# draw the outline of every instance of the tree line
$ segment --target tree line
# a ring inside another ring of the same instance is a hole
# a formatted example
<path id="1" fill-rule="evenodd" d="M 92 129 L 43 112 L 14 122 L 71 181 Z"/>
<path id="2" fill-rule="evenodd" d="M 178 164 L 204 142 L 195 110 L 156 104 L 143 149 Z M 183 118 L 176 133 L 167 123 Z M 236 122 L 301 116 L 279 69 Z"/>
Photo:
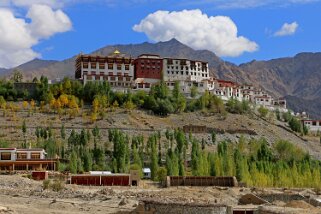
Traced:
<path id="1" fill-rule="evenodd" d="M 38 147 L 45 148 L 49 158 L 60 158 L 69 162 L 59 164 L 59 170 L 74 173 L 82 173 L 93 170 L 107 170 L 116 173 L 128 173 L 130 169 L 139 170 L 142 176 L 142 167 L 149 167 L 151 171 L 151 176 L 153 180 L 163 181 L 166 175 L 181 176 L 187 175 L 204 176 L 236 176 L 239 182 L 244 182 L 247 186 L 266 187 L 306 187 L 321 188 L 321 162 L 314 159 L 306 152 L 286 140 L 279 140 L 270 145 L 264 138 L 248 140 L 242 135 L 236 143 L 226 140 L 216 143 L 216 133 L 211 133 L 211 140 L 197 140 L 191 133 L 187 134 L 179 129 L 153 133 L 148 136 L 138 135 L 131 135 L 117 129 L 108 130 L 108 139 L 102 140 L 100 130 L 97 126 L 91 130 L 71 131 L 68 137 L 63 125 L 60 131 L 60 137 L 55 136 L 50 127 L 38 127 L 35 132 Z M 216 146 L 215 152 L 206 150 L 206 144 Z"/>

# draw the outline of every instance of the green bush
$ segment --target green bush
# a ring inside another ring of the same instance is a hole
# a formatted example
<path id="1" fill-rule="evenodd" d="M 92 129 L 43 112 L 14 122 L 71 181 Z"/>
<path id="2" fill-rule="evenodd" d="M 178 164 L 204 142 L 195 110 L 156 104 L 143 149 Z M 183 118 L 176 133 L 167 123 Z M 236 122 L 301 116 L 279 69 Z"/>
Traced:
<path id="1" fill-rule="evenodd" d="M 269 111 L 268 109 L 262 106 L 260 106 L 258 110 L 258 112 L 261 118 L 266 118 L 267 115 Z"/>
<path id="2" fill-rule="evenodd" d="M 54 191 L 57 192 L 59 192 L 64 189 L 64 182 L 62 180 L 56 179 L 50 184 L 50 188 Z"/>
<path id="3" fill-rule="evenodd" d="M 49 189 L 51 181 L 48 179 L 44 180 L 43 181 L 43 188 L 44 190 Z"/>

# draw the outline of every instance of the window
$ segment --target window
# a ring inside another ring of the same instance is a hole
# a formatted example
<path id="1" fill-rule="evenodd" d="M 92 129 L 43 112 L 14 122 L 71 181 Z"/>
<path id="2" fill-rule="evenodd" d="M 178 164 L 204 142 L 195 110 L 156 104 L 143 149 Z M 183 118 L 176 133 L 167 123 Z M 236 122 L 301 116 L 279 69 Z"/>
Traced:
<path id="1" fill-rule="evenodd" d="M 188 73 L 190 72 L 186 72 L 186 75 L 190 74 Z"/>
<path id="2" fill-rule="evenodd" d="M 27 159 L 27 153 L 17 153 L 17 159 Z"/>
<path id="3" fill-rule="evenodd" d="M 88 68 L 88 63 L 83 63 L 83 68 Z"/>
<path id="4" fill-rule="evenodd" d="M 312 125 L 315 126 L 317 125 L 315 120 L 314 122 L 313 120 Z"/>
<path id="5" fill-rule="evenodd" d="M 7 153 L 1 153 L 1 160 L 11 160 L 11 153 L 9 152 L 5 152 Z"/>
<path id="6" fill-rule="evenodd" d="M 113 64 L 108 64 L 108 68 L 109 70 L 113 70 Z"/>
<path id="7" fill-rule="evenodd" d="M 125 65 L 125 70 L 129 70 L 129 65 Z"/>
<path id="8" fill-rule="evenodd" d="M 117 64 L 117 70 L 121 70 L 122 67 L 121 64 Z"/>
<path id="9" fill-rule="evenodd" d="M 184 73 L 185 72 L 181 71 L 181 75 L 184 75 Z"/>
<path id="10" fill-rule="evenodd" d="M 31 159 L 40 159 L 40 153 L 31 153 Z"/>
<path id="11" fill-rule="evenodd" d="M 101 63 L 99 65 L 99 69 L 105 69 L 105 64 Z"/>
<path id="12" fill-rule="evenodd" d="M 91 67 L 92 69 L 96 69 L 96 63 L 91 63 Z"/>

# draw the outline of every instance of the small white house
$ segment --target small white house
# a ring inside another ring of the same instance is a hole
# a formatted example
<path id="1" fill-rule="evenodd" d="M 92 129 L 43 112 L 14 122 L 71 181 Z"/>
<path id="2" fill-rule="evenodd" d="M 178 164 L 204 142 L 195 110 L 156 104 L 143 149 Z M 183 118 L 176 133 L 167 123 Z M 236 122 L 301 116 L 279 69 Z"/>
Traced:
<path id="1" fill-rule="evenodd" d="M 321 120 L 302 120 L 303 125 L 304 125 L 308 128 L 310 132 L 316 132 L 321 131 Z"/>
<path id="2" fill-rule="evenodd" d="M 150 179 L 151 177 L 151 169 L 149 168 L 143 168 L 143 178 L 146 179 Z"/>

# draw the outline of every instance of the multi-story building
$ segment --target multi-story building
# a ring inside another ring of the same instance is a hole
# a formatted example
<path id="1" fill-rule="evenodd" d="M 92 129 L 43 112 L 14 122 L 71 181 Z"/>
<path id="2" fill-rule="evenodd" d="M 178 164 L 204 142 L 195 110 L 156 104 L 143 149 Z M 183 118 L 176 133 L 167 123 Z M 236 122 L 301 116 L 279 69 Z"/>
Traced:
<path id="1" fill-rule="evenodd" d="M 114 88 L 132 88 L 134 81 L 134 65 L 132 64 L 133 60 L 131 57 L 121 53 L 117 50 L 107 56 L 89 55 L 85 55 L 81 54 L 77 56 L 76 63 L 76 71 L 75 75 L 76 79 L 81 79 L 85 85 L 89 81 L 107 81 Z"/>
<path id="2" fill-rule="evenodd" d="M 170 90 L 171 90 L 174 88 L 175 82 L 178 82 L 182 93 L 186 95 L 190 95 L 193 87 L 195 87 L 197 92 L 202 94 L 203 93 L 206 91 L 208 91 L 213 90 L 215 86 L 215 82 L 213 80 L 209 79 L 203 79 L 205 80 L 198 81 L 194 81 L 188 80 L 184 81 L 180 80 L 172 81 L 166 81 L 166 83 Z"/>
<path id="3" fill-rule="evenodd" d="M 185 95 L 189 95 L 194 86 L 200 94 L 208 91 L 226 101 L 232 98 L 240 101 L 247 100 L 257 105 L 262 105 L 273 110 L 277 108 L 282 111 L 287 111 L 286 106 L 286 101 L 283 99 L 274 100 L 268 93 L 261 89 L 256 88 L 252 85 L 247 84 L 243 85 L 239 85 L 235 82 L 217 79 L 210 77 L 209 72 L 208 63 L 198 60 L 194 60 L 175 58 L 162 58 L 161 56 L 153 54 L 143 54 L 134 59 L 130 56 L 122 54 L 117 50 L 107 56 L 87 55 L 80 54 L 77 58 L 76 63 L 76 71 L 75 76 L 85 84 L 89 81 L 107 81 L 114 90 L 120 90 L 124 91 L 128 89 L 146 90 L 150 90 L 151 86 L 163 80 L 171 90 L 174 88 L 175 82 L 178 82 L 181 90 Z"/>
<path id="4" fill-rule="evenodd" d="M 145 89 L 149 90 L 152 84 L 154 84 L 158 82 L 162 79 L 163 65 L 163 57 L 162 59 L 159 55 L 147 54 L 143 54 L 139 56 L 138 57 L 138 58 L 134 60 L 133 64 L 134 66 L 134 74 L 135 84 L 134 88 L 139 89 Z"/>
<path id="5" fill-rule="evenodd" d="M 243 97 L 240 89 L 236 83 L 231 81 L 216 79 L 216 86 L 212 91 L 213 94 L 220 97 L 225 101 L 229 100 L 231 98 L 242 100 Z"/>
<path id="6" fill-rule="evenodd" d="M 44 169 L 49 170 L 55 170 L 56 168 L 56 160 L 52 159 L 46 159 L 46 153 L 44 149 L 27 149 L 5 148 L 0 148 L 0 170 L 14 171 L 17 170 L 40 170 Z"/>
<path id="7" fill-rule="evenodd" d="M 165 58 L 164 57 L 163 65 L 164 69 L 163 73 L 164 81 L 193 81 L 200 82 L 205 79 L 209 79 L 211 77 L 209 76 L 208 63 L 206 62 L 198 61 L 185 59 Z"/>

